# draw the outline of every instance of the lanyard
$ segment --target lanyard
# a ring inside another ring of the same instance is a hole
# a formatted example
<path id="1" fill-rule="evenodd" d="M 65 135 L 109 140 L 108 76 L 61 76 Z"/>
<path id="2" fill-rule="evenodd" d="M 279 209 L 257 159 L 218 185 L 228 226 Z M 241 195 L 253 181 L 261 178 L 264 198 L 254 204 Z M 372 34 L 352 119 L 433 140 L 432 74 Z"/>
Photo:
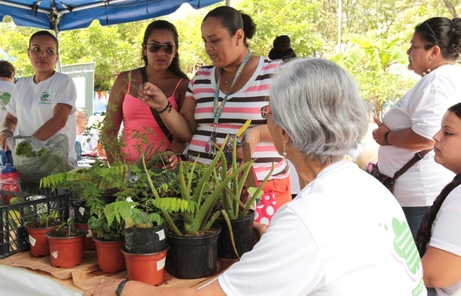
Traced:
<path id="1" fill-rule="evenodd" d="M 216 127 L 221 116 L 224 108 L 225 103 L 226 103 L 232 87 L 240 75 L 251 56 L 251 52 L 249 50 L 248 52 L 244 59 L 240 65 L 234 77 L 232 84 L 231 84 L 227 93 L 223 99 L 223 100 L 220 105 L 219 102 L 219 86 L 221 77 L 222 67 L 219 73 L 217 82 L 215 86 L 214 99 L 213 112 L 214 110 L 214 118 L 213 125 Z"/>

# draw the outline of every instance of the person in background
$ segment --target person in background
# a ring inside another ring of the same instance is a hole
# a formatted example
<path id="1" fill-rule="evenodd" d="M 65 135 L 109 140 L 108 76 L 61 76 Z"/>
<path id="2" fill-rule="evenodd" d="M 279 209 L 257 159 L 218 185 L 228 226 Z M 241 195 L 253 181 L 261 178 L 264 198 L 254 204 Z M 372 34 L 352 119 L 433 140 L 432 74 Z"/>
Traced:
<path id="1" fill-rule="evenodd" d="M 111 163 L 118 160 L 133 162 L 138 161 L 141 154 L 148 149 L 154 150 L 161 145 L 160 152 L 170 148 L 171 142 L 163 131 L 158 122 L 154 117 L 153 112 L 157 112 L 161 115 L 182 110 L 186 91 L 189 80 L 186 74 L 181 70 L 178 49 L 179 45 L 178 34 L 175 26 L 166 20 L 157 20 L 148 25 L 144 34 L 141 53 L 145 66 L 140 68 L 120 73 L 117 78 L 111 90 L 106 115 L 104 121 L 104 131 L 100 138 L 105 148 L 108 159 Z M 143 83 L 143 72 L 145 73 L 147 81 L 156 85 L 164 97 L 168 97 L 168 108 L 158 108 L 154 110 L 137 98 L 139 86 Z M 122 147 L 113 147 L 104 144 L 114 142 L 118 135 L 123 121 Z M 171 167 L 175 167 L 178 159 L 172 152 L 166 160 Z M 174 152 L 182 153 L 182 149 Z"/>
<path id="2" fill-rule="evenodd" d="M 125 282 L 120 295 L 278 295 L 352 295 L 357 296 L 426 295 L 422 277 L 422 266 L 402 209 L 389 191 L 374 178 L 344 158 L 345 153 L 359 143 L 368 129 L 368 119 L 358 88 L 352 77 L 336 64 L 323 59 L 293 59 L 280 68 L 271 85 L 269 104 L 261 109 L 261 115 L 268 120 L 267 124 L 278 152 L 284 154 L 295 166 L 301 181 L 302 192 L 291 202 L 286 204 L 276 212 L 269 227 L 255 246 L 213 281 L 202 288 L 168 288 L 156 287 L 133 281 Z M 108 280 L 85 292 L 83 296 L 100 295 L 114 295 L 121 280 Z"/>
<path id="3" fill-rule="evenodd" d="M 427 287 L 435 287 L 438 296 L 451 295 L 461 288 L 461 238 L 458 233 L 461 226 L 461 186 L 461 102 L 448 109 L 442 120 L 441 128 L 434 136 L 435 161 L 439 164 L 456 174 L 453 180 L 445 186 L 423 218 L 417 234 L 416 243 L 422 259 L 424 274 L 424 281 Z"/>
<path id="4" fill-rule="evenodd" d="M 7 113 L 6 106 L 9 102 L 14 89 L 15 83 L 14 85 L 15 70 L 14 66 L 9 62 L 5 60 L 0 60 L 0 107 L 1 105 L 0 113 L 0 117 L 2 121 Z"/>
<path id="5" fill-rule="evenodd" d="M 15 131 L 22 136 L 32 136 L 42 142 L 46 141 L 55 134 L 61 133 L 67 136 L 69 143 L 68 159 L 73 163 L 76 159 L 74 146 L 76 136 L 75 105 L 77 94 L 74 82 L 69 76 L 55 71 L 55 67 L 59 57 L 59 46 L 56 37 L 48 31 L 39 31 L 31 35 L 27 52 L 34 70 L 34 75 L 23 79 L 17 82 L 10 101 L 6 108 L 8 112 L 3 121 L 0 134 L 0 144 L 4 147 L 6 138 L 11 137 Z"/>
<path id="6" fill-rule="evenodd" d="M 461 84 L 459 80 L 461 76 L 461 69 L 454 64 L 459 57 L 461 50 L 461 19 L 457 18 L 452 20 L 442 17 L 435 17 L 427 20 L 416 26 L 408 51 L 409 61 L 408 68 L 422 77 L 417 84 L 386 113 L 382 120 L 375 118 L 378 128 L 373 131 L 373 138 L 380 145 L 378 152 L 379 172 L 391 177 L 407 163 L 417 152 L 433 148 L 434 143 L 432 138 L 438 130 L 443 115 L 449 106 L 461 101 Z M 431 151 L 406 171 L 396 182 L 393 194 L 403 208 L 414 237 L 420 225 L 421 220 L 442 188 L 453 178 L 453 172 L 437 164 L 434 160 L 435 151 Z"/>
<path id="7" fill-rule="evenodd" d="M 201 29 L 206 51 L 213 63 L 212 66 L 201 67 L 190 83 L 183 108 L 179 112 L 175 111 L 162 113 L 162 118 L 169 129 L 182 141 L 189 142 L 188 153 L 194 161 L 198 157 L 200 162 L 209 164 L 214 156 L 214 143 L 221 145 L 226 135 L 235 135 L 247 120 L 251 118 L 251 124 L 240 140 L 248 142 L 253 158 L 258 159 L 254 165 L 257 180 L 261 181 L 266 177 L 274 163 L 273 173 L 263 189 L 267 192 L 271 191 L 275 194 L 276 204 L 279 207 L 292 200 L 290 183 L 288 162 L 278 154 L 267 126 L 267 119 L 262 117 L 258 110 L 267 103 L 272 76 L 281 61 L 271 61 L 264 57 L 253 55 L 248 47 L 247 40 L 252 38 L 256 31 L 256 26 L 250 17 L 229 6 L 220 6 L 209 12 L 202 22 Z M 163 110 L 169 103 L 155 84 L 146 84 L 138 96 L 153 108 Z M 184 145 L 176 150 L 184 149 Z"/>
<path id="8" fill-rule="evenodd" d="M 98 135 L 98 131 L 94 129 L 87 130 L 88 125 L 89 117 L 85 109 L 78 109 L 75 113 L 76 119 L 76 123 L 77 133 L 76 140 L 80 143 L 83 153 L 96 152 L 98 147 L 97 147 L 99 139 Z"/>
<path id="9" fill-rule="evenodd" d="M 289 60 L 293 58 L 296 58 L 297 56 L 295 52 L 291 47 L 291 41 L 289 36 L 285 35 L 280 35 L 275 38 L 273 42 L 273 48 L 269 51 L 268 56 L 271 60 L 281 59 L 283 62 L 287 62 Z"/>

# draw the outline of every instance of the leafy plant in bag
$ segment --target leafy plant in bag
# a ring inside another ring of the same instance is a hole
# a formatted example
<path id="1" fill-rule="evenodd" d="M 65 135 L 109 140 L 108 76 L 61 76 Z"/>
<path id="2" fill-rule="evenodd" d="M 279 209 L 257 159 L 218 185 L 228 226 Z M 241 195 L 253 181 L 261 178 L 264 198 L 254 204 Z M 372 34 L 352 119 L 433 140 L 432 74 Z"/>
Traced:
<path id="1" fill-rule="evenodd" d="M 52 174 L 69 171 L 74 168 L 67 158 L 69 147 L 67 135 L 60 134 L 56 134 L 44 143 L 33 137 L 18 136 L 12 137 L 7 139 L 8 145 L 12 151 L 13 160 L 17 171 L 19 172 L 21 183 L 29 183 L 38 184 L 41 178 Z"/>

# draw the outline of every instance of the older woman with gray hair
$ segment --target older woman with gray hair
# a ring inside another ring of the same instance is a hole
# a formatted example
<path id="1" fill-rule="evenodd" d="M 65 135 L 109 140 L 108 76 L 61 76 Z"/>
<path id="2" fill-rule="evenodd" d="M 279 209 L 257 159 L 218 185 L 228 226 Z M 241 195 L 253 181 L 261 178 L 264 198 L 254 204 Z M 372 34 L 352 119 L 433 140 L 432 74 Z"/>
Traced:
<path id="1" fill-rule="evenodd" d="M 366 133 L 368 123 L 364 106 L 355 83 L 351 76 L 334 63 L 321 59 L 297 59 L 289 62 L 280 68 L 271 86 L 269 105 L 261 110 L 263 117 L 268 117 L 268 126 L 278 152 L 293 163 L 298 173 L 302 190 L 293 201 L 284 205 L 276 212 L 270 225 L 252 251 L 248 252 L 213 282 L 200 290 L 154 287 L 131 281 L 126 283 L 122 295 L 336 295 L 373 296 L 406 295 L 426 295 L 422 277 L 421 263 L 402 209 L 389 191 L 370 175 L 344 159 L 346 152 L 357 145 Z M 111 295 L 117 287 L 119 281 L 109 281 L 83 295 Z"/>

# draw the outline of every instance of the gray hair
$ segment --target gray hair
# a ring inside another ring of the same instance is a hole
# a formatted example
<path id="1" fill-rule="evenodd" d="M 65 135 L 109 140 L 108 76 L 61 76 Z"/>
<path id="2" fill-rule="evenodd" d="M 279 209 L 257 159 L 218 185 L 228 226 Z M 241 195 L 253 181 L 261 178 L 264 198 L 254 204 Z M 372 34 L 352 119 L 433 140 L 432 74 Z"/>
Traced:
<path id="1" fill-rule="evenodd" d="M 331 163 L 341 159 L 351 149 L 355 148 L 365 135 L 368 128 L 368 121 L 364 104 L 359 94 L 358 88 L 353 78 L 342 68 L 330 61 L 318 58 L 304 58 L 290 61 L 278 69 L 270 90 L 270 102 L 273 119 L 275 123 L 288 133 L 293 143 L 293 147 L 303 152 L 308 160 L 313 160 L 320 164 Z"/>
<path id="2" fill-rule="evenodd" d="M 90 118 L 89 117 L 89 115 L 84 108 L 79 108 L 75 111 L 78 112 L 82 113 L 82 116 L 86 119 Z"/>

